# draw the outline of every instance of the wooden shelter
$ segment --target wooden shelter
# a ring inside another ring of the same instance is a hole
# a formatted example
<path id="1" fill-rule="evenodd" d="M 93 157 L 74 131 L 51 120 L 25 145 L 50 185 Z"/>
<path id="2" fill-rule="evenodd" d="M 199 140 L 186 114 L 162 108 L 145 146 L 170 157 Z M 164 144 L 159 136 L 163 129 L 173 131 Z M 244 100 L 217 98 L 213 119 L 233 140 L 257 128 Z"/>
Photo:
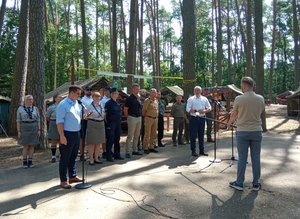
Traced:
<path id="1" fill-rule="evenodd" d="M 285 91 L 285 92 L 278 94 L 276 98 L 275 99 L 278 104 L 281 104 L 286 105 L 287 103 L 287 96 L 293 95 L 295 93 L 292 91 Z"/>
<path id="2" fill-rule="evenodd" d="M 11 100 L 10 98 L 6 97 L 0 95 L 0 123 L 1 125 L 5 130 L 6 131 L 8 127 L 9 111 L 10 104 Z M 0 128 L 0 134 L 4 134 L 4 133 L 1 127 Z"/>
<path id="3" fill-rule="evenodd" d="M 83 88 L 87 86 L 91 86 L 92 88 L 92 90 L 99 91 L 103 88 L 107 87 L 109 85 L 109 81 L 104 77 L 97 77 L 93 78 L 84 80 L 75 81 L 74 84 Z M 62 95 L 60 96 L 65 97 L 68 95 L 68 91 L 69 87 L 71 84 L 71 82 L 66 82 L 66 83 L 62 85 L 56 89 L 50 92 L 45 95 L 45 101 L 48 102 L 52 102 L 52 100 L 53 96 L 58 95 Z"/>
<path id="4" fill-rule="evenodd" d="M 293 94 L 286 97 L 287 99 L 287 112 L 288 116 L 298 116 L 299 119 L 300 115 L 300 86 Z"/>

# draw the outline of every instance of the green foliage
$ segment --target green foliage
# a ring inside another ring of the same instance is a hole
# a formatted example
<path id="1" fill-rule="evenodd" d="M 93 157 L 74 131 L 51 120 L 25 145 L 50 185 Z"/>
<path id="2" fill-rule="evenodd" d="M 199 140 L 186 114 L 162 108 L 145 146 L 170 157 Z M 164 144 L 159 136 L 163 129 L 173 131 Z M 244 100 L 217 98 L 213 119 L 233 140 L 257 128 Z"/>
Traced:
<path id="1" fill-rule="evenodd" d="M 4 96 L 10 96 L 11 92 L 12 80 L 14 71 L 17 42 L 18 24 L 19 20 L 18 16 L 18 12 L 8 8 L 6 11 L 6 16 L 3 27 L 2 36 L 0 36 L 0 85 L 1 89 L 0 90 L 0 94 Z"/>

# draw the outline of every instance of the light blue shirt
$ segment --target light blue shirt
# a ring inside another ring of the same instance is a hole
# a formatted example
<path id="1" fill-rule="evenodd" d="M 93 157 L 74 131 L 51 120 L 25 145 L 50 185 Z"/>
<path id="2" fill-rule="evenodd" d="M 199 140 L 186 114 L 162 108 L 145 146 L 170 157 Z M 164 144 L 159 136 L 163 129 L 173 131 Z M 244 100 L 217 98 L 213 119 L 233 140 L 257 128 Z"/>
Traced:
<path id="1" fill-rule="evenodd" d="M 60 124 L 63 123 L 65 131 L 69 131 L 73 132 L 80 131 L 81 127 L 82 107 L 78 102 L 79 101 L 75 101 L 71 100 L 68 96 L 65 99 L 60 102 L 56 109 L 56 124 Z"/>

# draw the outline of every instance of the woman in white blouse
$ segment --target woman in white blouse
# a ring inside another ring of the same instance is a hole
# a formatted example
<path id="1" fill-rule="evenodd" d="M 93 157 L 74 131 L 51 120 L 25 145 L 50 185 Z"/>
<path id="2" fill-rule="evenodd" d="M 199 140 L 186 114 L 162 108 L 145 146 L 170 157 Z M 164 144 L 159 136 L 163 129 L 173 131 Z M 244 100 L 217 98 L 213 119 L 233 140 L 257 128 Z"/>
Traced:
<path id="1" fill-rule="evenodd" d="M 89 160 L 89 164 L 91 165 L 102 163 L 99 159 L 99 156 L 102 145 L 106 141 L 105 132 L 104 120 L 105 114 L 103 105 L 100 102 L 101 95 L 98 91 L 92 94 L 93 101 L 90 106 L 87 107 L 88 115 L 89 113 L 88 120 L 86 138 L 86 143 L 88 146 Z"/>

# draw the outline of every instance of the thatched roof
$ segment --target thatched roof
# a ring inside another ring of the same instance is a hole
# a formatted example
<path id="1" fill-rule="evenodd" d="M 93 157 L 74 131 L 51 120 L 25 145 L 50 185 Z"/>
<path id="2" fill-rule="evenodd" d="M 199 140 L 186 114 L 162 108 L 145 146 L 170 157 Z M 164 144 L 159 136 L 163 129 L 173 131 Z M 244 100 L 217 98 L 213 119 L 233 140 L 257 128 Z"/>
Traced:
<path id="1" fill-rule="evenodd" d="M 163 94 L 170 93 L 177 95 L 182 95 L 183 97 L 183 89 L 176 85 L 174 86 L 167 86 L 161 90 L 162 95 Z"/>
<path id="2" fill-rule="evenodd" d="M 106 78 L 102 77 L 97 77 L 93 78 L 84 80 L 75 81 L 74 84 L 80 86 L 80 87 L 91 86 L 93 90 L 100 90 L 100 89 L 108 86 L 109 85 L 109 81 Z M 56 89 L 50 92 L 45 95 L 45 101 L 52 101 L 52 97 L 58 94 L 64 97 L 67 96 L 69 87 L 71 84 L 71 82 L 67 82 Z"/>
<path id="3" fill-rule="evenodd" d="M 298 89 L 292 94 L 286 97 L 286 98 L 290 99 L 295 98 L 300 98 L 300 87 L 298 87 Z"/>
<path id="4" fill-rule="evenodd" d="M 1 96 L 0 94 L 0 101 L 12 102 L 11 101 L 11 99 L 9 97 Z"/>
<path id="5" fill-rule="evenodd" d="M 277 98 L 286 98 L 286 97 L 291 95 L 295 93 L 292 91 L 286 91 L 277 95 Z"/>

